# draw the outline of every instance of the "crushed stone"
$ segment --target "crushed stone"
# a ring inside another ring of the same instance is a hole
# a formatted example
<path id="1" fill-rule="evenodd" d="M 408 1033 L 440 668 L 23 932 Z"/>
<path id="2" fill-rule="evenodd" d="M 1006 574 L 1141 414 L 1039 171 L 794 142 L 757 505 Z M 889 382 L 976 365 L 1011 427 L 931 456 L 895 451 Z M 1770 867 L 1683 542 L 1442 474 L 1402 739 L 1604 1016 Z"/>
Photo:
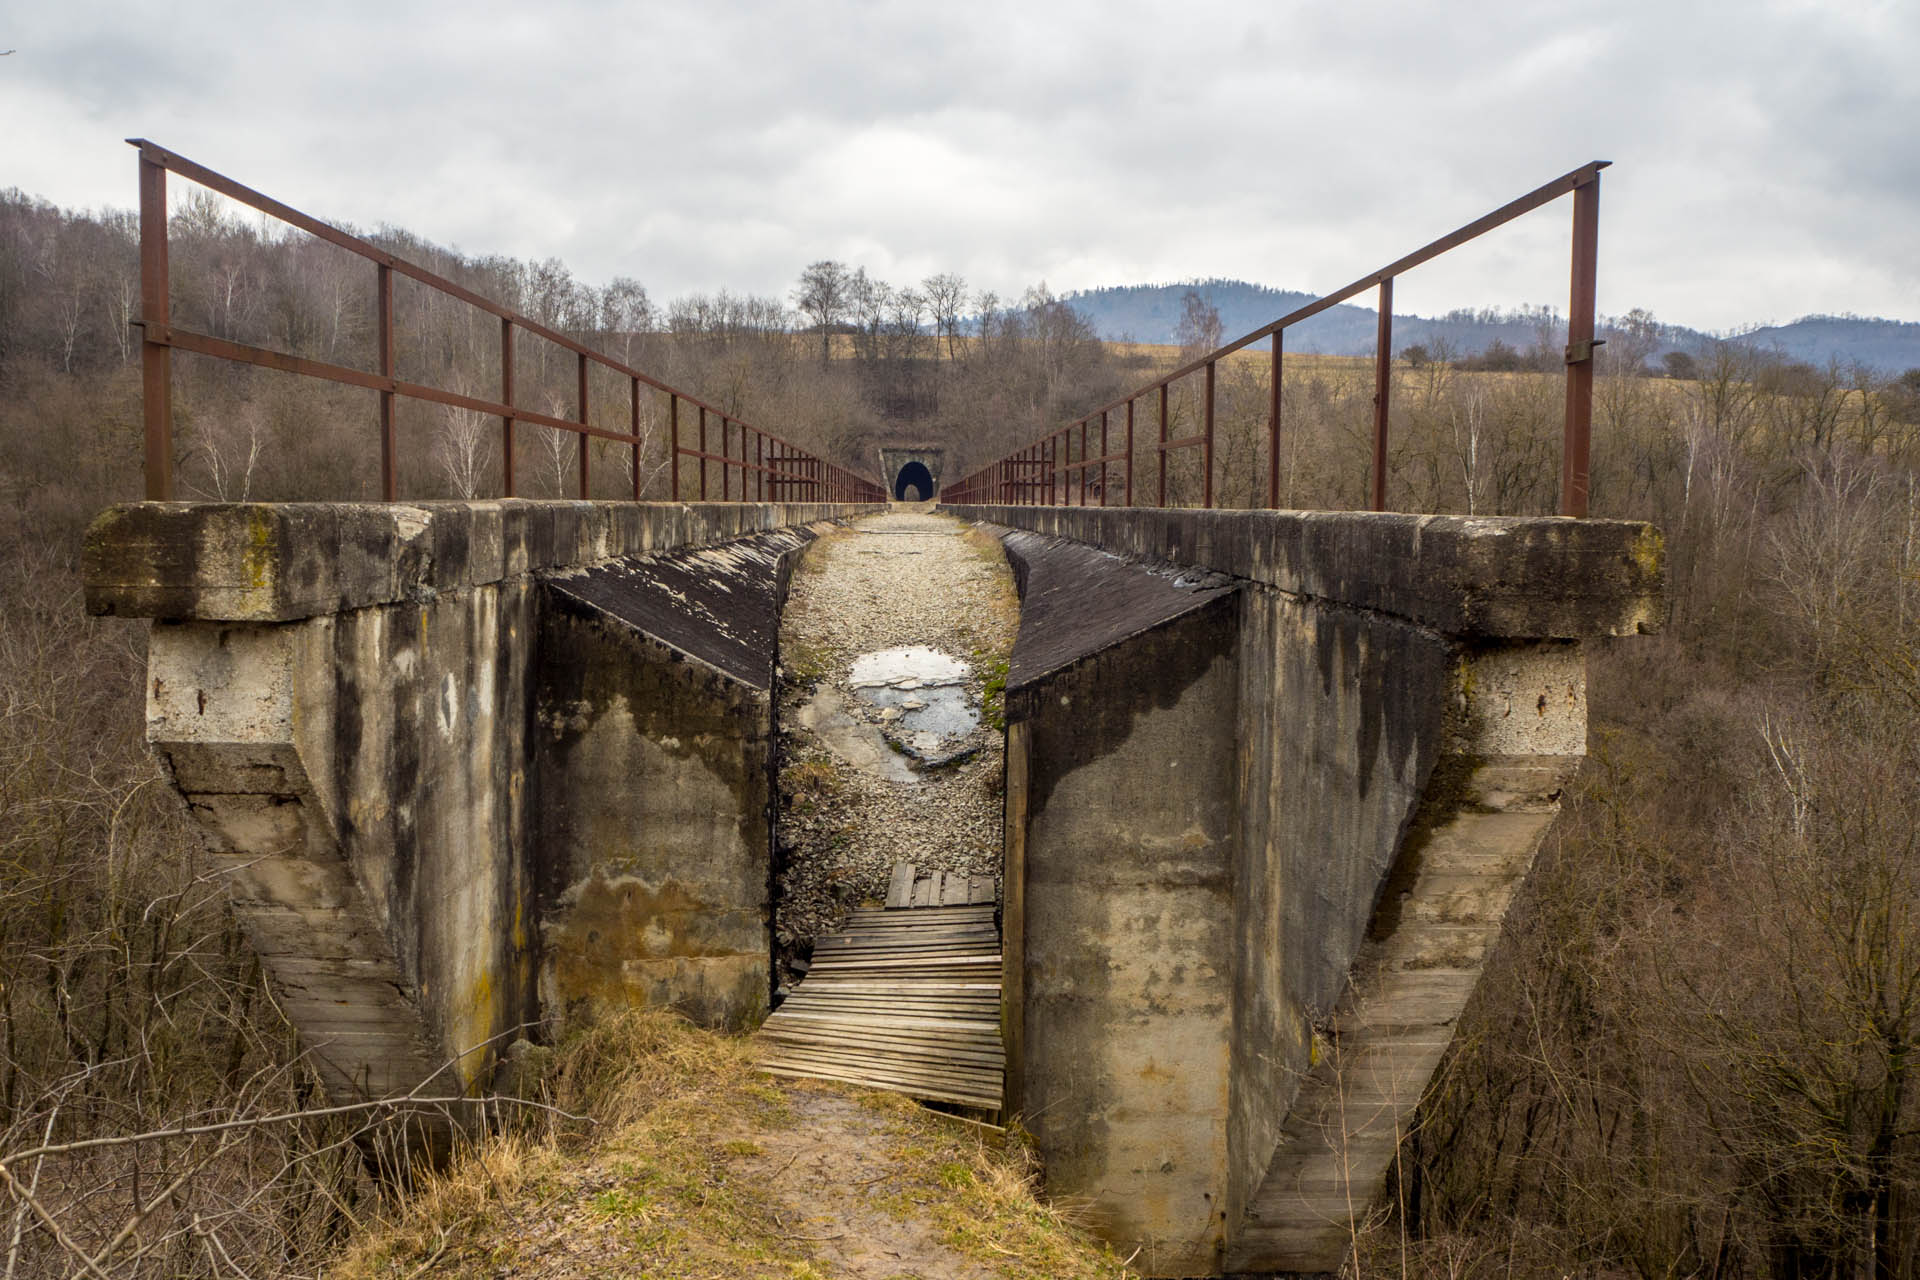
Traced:
<path id="1" fill-rule="evenodd" d="M 1013 579 L 998 543 L 948 516 L 897 510 L 857 522 L 814 543 L 794 577 L 781 623 L 779 683 L 780 771 L 777 831 L 782 857 L 774 925 L 784 984 L 793 978 L 791 962 L 861 902 L 882 903 L 895 862 L 998 879 L 1002 848 L 1003 727 L 988 698 L 989 683 L 1003 681 L 1019 614 Z M 927 647 L 965 664 L 964 672 L 950 668 L 979 724 L 942 742 L 937 765 L 903 755 L 910 769 L 860 767 L 871 747 L 835 748 L 832 739 L 854 733 L 900 750 L 899 711 L 868 699 L 875 663 L 869 656 L 856 687 L 855 662 L 865 656 L 908 647 Z M 824 727 L 820 706 L 832 706 L 833 733 L 816 732 L 807 722 Z"/>

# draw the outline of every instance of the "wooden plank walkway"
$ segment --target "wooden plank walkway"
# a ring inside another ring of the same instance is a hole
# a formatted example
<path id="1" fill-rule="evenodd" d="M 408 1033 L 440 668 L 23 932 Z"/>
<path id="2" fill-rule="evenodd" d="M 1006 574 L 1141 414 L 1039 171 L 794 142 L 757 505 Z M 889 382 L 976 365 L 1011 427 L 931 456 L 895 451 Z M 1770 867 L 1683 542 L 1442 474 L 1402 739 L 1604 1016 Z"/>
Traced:
<path id="1" fill-rule="evenodd" d="M 756 1034 L 759 1068 L 775 1074 L 834 1079 L 905 1093 L 913 1097 L 997 1112 L 1001 1107 L 1004 1054 L 1000 1033 L 1001 953 L 990 878 L 914 874 L 910 864 L 895 870 L 896 896 L 928 905 L 856 909 L 838 932 L 817 939 L 809 972 Z"/>

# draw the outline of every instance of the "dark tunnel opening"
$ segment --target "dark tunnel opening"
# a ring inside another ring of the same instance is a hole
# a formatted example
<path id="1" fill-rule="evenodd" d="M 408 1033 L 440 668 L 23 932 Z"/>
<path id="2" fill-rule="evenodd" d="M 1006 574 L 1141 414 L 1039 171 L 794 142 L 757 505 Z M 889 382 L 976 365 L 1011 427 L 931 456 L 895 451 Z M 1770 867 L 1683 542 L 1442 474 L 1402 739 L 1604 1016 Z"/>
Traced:
<path id="1" fill-rule="evenodd" d="M 934 497 L 932 475 L 924 464 L 916 460 L 905 464 L 897 474 L 893 487 L 893 497 L 899 501 L 920 501 Z"/>

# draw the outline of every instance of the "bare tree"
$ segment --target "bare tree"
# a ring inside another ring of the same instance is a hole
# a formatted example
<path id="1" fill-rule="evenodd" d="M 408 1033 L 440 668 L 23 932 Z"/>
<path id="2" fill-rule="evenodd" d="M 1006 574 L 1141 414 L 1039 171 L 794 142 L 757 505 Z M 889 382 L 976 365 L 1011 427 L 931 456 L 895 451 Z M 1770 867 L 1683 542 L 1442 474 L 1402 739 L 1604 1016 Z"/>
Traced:
<path id="1" fill-rule="evenodd" d="M 472 500 L 479 495 L 483 476 L 490 470 L 493 437 L 498 420 L 470 409 L 452 405 L 443 405 L 436 435 L 435 452 L 449 484 L 456 496 L 464 500 Z"/>
<path id="2" fill-rule="evenodd" d="M 821 336 L 821 361 L 824 368 L 831 360 L 831 334 L 846 314 L 850 304 L 853 276 L 844 264 L 831 260 L 819 260 L 805 268 L 793 295 L 795 306 L 810 320 Z"/>
<path id="3" fill-rule="evenodd" d="M 1180 345 L 1183 361 L 1192 360 L 1221 346 L 1223 327 L 1217 308 L 1207 301 L 1195 290 L 1188 289 L 1183 298 L 1181 318 L 1176 328 L 1176 339 Z"/>
<path id="4" fill-rule="evenodd" d="M 922 283 L 921 290 L 934 325 L 936 341 L 944 343 L 948 361 L 955 359 L 962 314 L 968 295 L 966 281 L 953 273 L 940 273 L 926 278 Z"/>

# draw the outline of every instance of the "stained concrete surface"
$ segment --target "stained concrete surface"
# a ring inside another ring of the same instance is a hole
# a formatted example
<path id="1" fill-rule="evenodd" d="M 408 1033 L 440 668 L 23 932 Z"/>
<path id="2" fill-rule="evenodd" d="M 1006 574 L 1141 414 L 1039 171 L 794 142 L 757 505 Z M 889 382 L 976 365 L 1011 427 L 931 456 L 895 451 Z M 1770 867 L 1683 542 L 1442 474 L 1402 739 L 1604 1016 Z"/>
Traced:
<path id="1" fill-rule="evenodd" d="M 431 504 L 132 504 L 105 512 L 88 532 L 83 566 L 90 612 L 156 617 L 149 654 L 148 736 L 226 868 L 236 909 L 286 1010 L 335 1099 L 403 1093 L 428 1081 L 453 1091 L 485 1082 L 499 1049 L 543 1015 L 536 989 L 541 805 L 533 677 L 544 616 L 539 579 L 635 556 L 858 513 L 862 508 L 505 501 Z M 721 1018 L 765 1004 L 765 844 L 756 874 L 686 875 L 701 893 L 717 881 L 739 897 L 710 919 L 680 909 L 696 892 L 662 881 L 636 885 L 617 867 L 573 900 L 660 943 L 673 963 L 733 947 L 757 929 L 760 955 L 719 986 Z M 610 781 L 585 802 L 582 825 L 621 829 L 632 778 L 614 773 L 667 746 L 641 744 L 622 719 L 633 707 L 584 723 L 580 761 L 594 761 Z M 744 761 L 737 751 L 718 774 L 646 802 L 696 833 L 700 821 L 725 831 Z M 661 964 L 631 988 L 656 1001 L 715 989 L 709 966 Z M 717 651 L 710 661 L 654 641 L 667 662 L 741 689 L 740 665 Z M 587 943 L 570 952 L 575 970 L 623 966 L 628 958 Z M 755 803 L 764 835 L 764 783 Z"/>
<path id="2" fill-rule="evenodd" d="M 1127 1096 L 1100 1072 L 1109 1031 L 1102 1020 L 1068 1011 L 1113 1004 L 1121 960 L 1084 964 L 1062 981 L 1060 957 L 1089 958 L 1119 938 L 1147 958 L 1218 941 L 1218 966 L 1181 965 L 1182 981 L 1220 983 L 1224 998 L 1142 1005 L 1119 1021 L 1139 1043 L 1179 1042 L 1191 1084 L 1224 1089 L 1217 1132 L 1188 1117 L 1167 1123 L 1162 1195 L 1131 1188 L 1125 1208 L 1101 1219 L 1152 1275 L 1337 1269 L 1327 1205 L 1372 1202 L 1392 1151 L 1365 1123 L 1411 1106 L 1473 985 L 1504 910 L 1557 803 L 1557 783 L 1584 752 L 1585 684 L 1579 637 L 1632 634 L 1660 617 L 1659 537 L 1644 524 L 1550 520 L 1468 520 L 1359 513 L 1221 512 L 965 507 L 954 512 L 1001 526 L 1027 589 L 1009 708 L 1009 909 L 1025 926 L 1009 943 L 1009 989 L 1020 974 L 1048 1013 L 1010 1011 L 1009 1090 L 1034 1117 L 1053 1191 L 1109 1204 L 1117 1173 L 1140 1179 L 1145 1163 L 1113 1155 L 1151 1145 L 1155 1111 L 1124 1106 L 1114 1127 L 1106 1099 Z M 1067 727 L 1072 708 L 1131 707 L 1150 689 L 1185 698 L 1162 644 L 1183 588 L 1219 589 L 1229 614 L 1231 686 L 1211 703 L 1207 735 L 1233 749 L 1189 794 L 1224 794 L 1225 827 L 1199 841 L 1223 857 L 1217 896 L 1173 886 L 1202 884 L 1195 868 L 1161 874 L 1142 895 L 1106 886 L 1101 902 L 1157 901 L 1128 924 L 1062 909 L 1078 890 L 1056 867 L 1093 880 L 1137 857 L 1156 820 L 1131 811 L 1144 794 L 1172 807 L 1146 720 Z M 1392 1089 L 1348 1112 L 1315 1071 L 1314 1045 L 1344 1039 L 1372 1063 L 1391 1064 Z M 1450 981 L 1419 987 L 1422 1015 L 1375 1045 L 1370 1018 L 1425 966 L 1445 966 Z M 1421 849 L 1445 846 L 1447 858 L 1500 870 L 1483 884 L 1423 868 Z M 1287 1189 L 1338 1177 L 1334 1198 L 1303 1198 Z M 1466 788 L 1461 770 L 1487 759 L 1509 762 Z M 1197 1195 L 1218 1214 L 1208 1234 L 1191 1204 Z M 1473 920 L 1470 932 L 1432 920 L 1451 911 Z M 1204 1158 L 1183 1143 L 1218 1132 Z M 1064 676 L 1082 687 L 1047 696 Z"/>

